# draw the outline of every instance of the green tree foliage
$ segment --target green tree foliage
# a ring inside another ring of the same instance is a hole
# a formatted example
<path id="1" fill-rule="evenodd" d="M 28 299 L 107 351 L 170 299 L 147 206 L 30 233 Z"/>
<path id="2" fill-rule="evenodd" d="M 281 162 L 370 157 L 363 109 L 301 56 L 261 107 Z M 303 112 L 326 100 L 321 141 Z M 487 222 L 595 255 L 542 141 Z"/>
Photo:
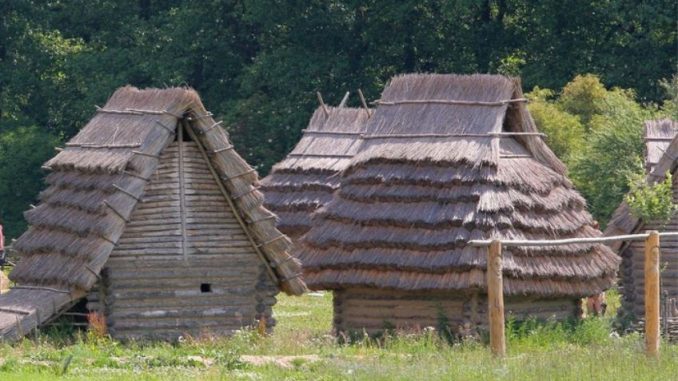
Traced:
<path id="1" fill-rule="evenodd" d="M 577 75 L 572 81 L 565 85 L 559 98 L 558 102 L 562 109 L 568 113 L 578 115 L 583 123 L 588 126 L 593 116 L 603 112 L 605 99 L 607 95 L 607 91 L 597 75 L 587 74 L 585 75 Z"/>
<path id="2" fill-rule="evenodd" d="M 536 88 L 526 95 L 530 100 L 529 108 L 538 127 L 549 136 L 547 142 L 554 151 L 569 167 L 571 177 L 578 189 L 587 199 L 592 214 L 604 225 L 629 189 L 627 178 L 632 175 L 642 175 L 642 167 L 636 164 L 642 160 L 644 150 L 643 135 L 643 121 L 657 116 L 655 106 L 638 104 L 634 91 L 617 88 L 607 89 L 594 74 L 578 75 L 562 89 L 557 97 L 552 90 Z"/>
<path id="3" fill-rule="evenodd" d="M 528 108 L 532 116 L 540 131 L 547 135 L 547 143 L 557 156 L 567 164 L 571 163 L 573 155 L 582 147 L 584 143 L 585 129 L 578 116 L 567 112 L 558 103 L 548 100 L 553 97 L 554 92 L 548 89 L 541 89 L 537 87 L 533 91 L 525 95 L 530 101 Z"/>
<path id="4" fill-rule="evenodd" d="M 14 0 L 0 2 L 0 134 L 5 134 L 25 126 L 37 126 L 34 133 L 46 139 L 72 137 L 94 113 L 93 105 L 103 104 L 114 89 L 128 83 L 139 87 L 188 85 L 197 89 L 212 112 L 225 120 L 240 153 L 264 174 L 295 144 L 316 105 L 314 93 L 321 90 L 328 104 L 337 104 L 346 91 L 361 88 L 369 99 L 377 98 L 389 77 L 402 72 L 488 72 L 522 76 L 524 86 L 560 89 L 579 73 L 594 73 L 564 90 L 561 100 L 535 100 L 531 108 L 540 126 L 551 136 L 549 143 L 569 163 L 582 163 L 574 172 L 584 175 L 591 156 L 572 147 L 593 147 L 595 135 L 616 134 L 604 126 L 626 124 L 608 113 L 609 105 L 578 97 L 582 93 L 600 101 L 593 89 L 616 87 L 634 90 L 639 100 L 659 102 L 663 95 L 658 80 L 673 76 L 677 61 L 676 7 L 669 0 L 651 0 L 641 3 L 625 0 L 528 1 L 524 0 L 464 0 L 445 2 L 430 0 L 319 0 L 297 1 L 265 0 L 207 0 L 199 2 L 184 0 L 64 0 L 54 1 Z M 26 192 L 37 194 L 40 174 L 30 172 L 35 180 Z M 19 202 L 13 197 L 1 196 L 0 205 Z M 664 104 L 665 115 L 676 111 L 670 102 Z M 580 142 L 580 129 L 592 132 Z M 597 187 L 584 191 L 589 198 Z M 355 95 L 348 104 L 359 105 Z M 22 224 L 12 216 L 9 224 Z M 584 184 L 584 177 L 577 177 L 578 184 Z M 622 101 L 631 95 L 619 93 Z"/>
<path id="5" fill-rule="evenodd" d="M 643 131 L 643 122 L 654 117 L 656 113 L 650 108 L 645 108 L 635 101 L 633 91 L 618 89 L 607 90 L 599 113 L 592 116 L 589 125 L 589 131 L 585 137 L 585 142 L 572 162 L 571 175 L 575 184 L 588 201 L 593 215 L 602 222 L 606 222 L 629 189 L 627 179 L 629 175 L 640 171 L 637 163 L 642 160 L 644 150 Z"/>
<path id="6" fill-rule="evenodd" d="M 663 224 L 668 222 L 678 209 L 678 205 L 673 203 L 673 184 L 671 172 L 666 172 L 664 180 L 655 184 L 647 184 L 645 176 L 636 174 L 629 177 L 629 183 L 630 190 L 625 199 L 628 204 L 631 211 L 636 217 L 646 221 L 656 221 Z"/>
<path id="7" fill-rule="evenodd" d="M 43 172 L 41 166 L 54 152 L 54 147 L 58 140 L 51 135 L 42 133 L 40 129 L 34 126 L 28 127 L 18 126 L 0 134 L 0 184 L 0 212 L 0 216 L 6 223 L 6 233 L 8 237 L 17 237 L 25 228 L 25 223 L 22 215 L 23 211 L 29 209 L 29 205 L 35 202 L 36 191 L 42 187 Z"/>

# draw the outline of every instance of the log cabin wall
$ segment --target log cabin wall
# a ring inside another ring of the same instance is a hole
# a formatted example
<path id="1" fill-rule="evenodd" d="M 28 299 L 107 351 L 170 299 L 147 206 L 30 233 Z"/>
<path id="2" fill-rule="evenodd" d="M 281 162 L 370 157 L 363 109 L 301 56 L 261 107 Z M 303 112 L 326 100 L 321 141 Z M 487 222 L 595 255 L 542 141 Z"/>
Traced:
<path id="1" fill-rule="evenodd" d="M 437 291 L 406 292 L 393 290 L 361 288 L 334 290 L 333 298 L 334 310 L 334 327 L 337 332 L 366 332 L 370 334 L 378 334 L 386 329 L 407 330 L 420 330 L 430 326 L 440 330 L 444 323 L 452 333 L 465 335 L 477 330 L 487 330 L 487 295 L 472 291 L 447 292 Z M 570 298 L 542 299 L 526 297 L 506 297 L 505 302 L 506 316 L 520 321 L 531 317 L 542 320 L 551 319 L 561 320 L 580 315 L 579 299 Z"/>
<path id="2" fill-rule="evenodd" d="M 632 241 L 621 251 L 622 261 L 620 272 L 620 281 L 622 297 L 622 308 L 625 314 L 634 320 L 644 318 L 644 241 Z M 660 239 L 660 278 L 661 292 L 665 293 L 666 297 L 673 299 L 678 298 L 678 237 L 665 237 Z M 644 232 L 648 230 L 671 231 L 678 231 L 678 215 L 674 215 L 668 224 L 662 224 L 655 222 L 643 222 L 641 226 L 635 230 L 638 232 Z M 678 204 L 678 195 L 675 191 L 678 187 L 678 177 L 674 173 L 673 182 L 673 202 Z M 670 311 L 674 316 L 677 311 Z M 665 307 L 662 302 L 662 309 Z"/>
<path id="3" fill-rule="evenodd" d="M 277 291 L 251 244 L 219 189 L 195 142 L 173 142 L 161 155 L 159 167 L 147 186 L 142 202 L 133 213 L 103 272 L 99 296 L 111 335 L 121 339 L 137 339 L 144 338 L 175 339 L 182 335 L 222 335 L 255 323 L 256 319 L 265 317 L 270 328 L 274 323 L 271 310 Z"/>

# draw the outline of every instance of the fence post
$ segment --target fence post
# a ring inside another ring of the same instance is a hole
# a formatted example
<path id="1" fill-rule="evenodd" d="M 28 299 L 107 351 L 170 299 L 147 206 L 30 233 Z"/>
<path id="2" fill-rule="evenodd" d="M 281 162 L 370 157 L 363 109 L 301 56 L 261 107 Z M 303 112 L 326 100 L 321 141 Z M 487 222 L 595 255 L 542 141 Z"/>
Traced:
<path id="1" fill-rule="evenodd" d="M 502 265 L 502 253 L 501 242 L 498 240 L 493 240 L 490 244 L 488 252 L 487 267 L 488 304 L 489 314 L 490 336 L 490 347 L 493 354 L 499 357 L 504 357 L 506 352 L 505 333 L 504 301 L 503 292 Z"/>
<path id="2" fill-rule="evenodd" d="M 660 244 L 659 233 L 656 231 L 650 231 L 648 236 L 645 241 L 645 253 L 644 267 L 645 285 L 644 289 L 645 305 L 645 333 L 646 355 L 655 357 L 659 355 L 660 334 L 659 327 L 660 304 L 659 269 Z"/>

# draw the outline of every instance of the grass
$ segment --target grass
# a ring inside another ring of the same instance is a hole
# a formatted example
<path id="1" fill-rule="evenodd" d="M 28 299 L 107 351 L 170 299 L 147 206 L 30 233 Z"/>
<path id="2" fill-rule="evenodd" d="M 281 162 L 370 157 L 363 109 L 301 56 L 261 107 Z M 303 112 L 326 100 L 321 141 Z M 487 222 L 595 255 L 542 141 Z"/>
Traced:
<path id="1" fill-rule="evenodd" d="M 365 340 L 349 345 L 338 345 L 331 333 L 331 294 L 324 293 L 293 297 L 281 296 L 275 310 L 278 322 L 275 333 L 262 339 L 253 331 L 245 330 L 228 339 L 209 341 L 186 340 L 179 344 L 123 344 L 83 333 L 72 335 L 56 330 L 12 345 L 0 344 L 0 380 L 168 380 L 337 380 L 350 379 L 375 381 L 382 380 L 545 380 L 678 380 L 678 346 L 663 343 L 661 358 L 647 359 L 643 353 L 642 337 L 635 335 L 618 336 L 611 334 L 610 320 L 593 318 L 577 323 L 546 323 L 528 322 L 520 325 L 510 322 L 507 327 L 508 357 L 503 360 L 494 359 L 482 343 L 468 342 L 449 345 L 432 331 L 416 335 L 395 335 L 378 341 Z"/>

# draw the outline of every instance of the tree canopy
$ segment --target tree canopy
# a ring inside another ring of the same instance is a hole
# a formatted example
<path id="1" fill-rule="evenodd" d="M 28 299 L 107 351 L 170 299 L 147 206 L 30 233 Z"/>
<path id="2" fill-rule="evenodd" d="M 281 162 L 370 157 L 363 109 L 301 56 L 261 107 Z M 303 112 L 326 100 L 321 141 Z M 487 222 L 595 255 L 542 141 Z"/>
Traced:
<path id="1" fill-rule="evenodd" d="M 18 235 L 24 227 L 19 211 L 27 208 L 39 190 L 42 176 L 36 164 L 53 153 L 51 146 L 72 137 L 115 89 L 128 83 L 139 87 L 188 85 L 197 89 L 212 112 L 224 119 L 241 154 L 264 174 L 295 145 L 316 103 L 314 92 L 321 91 L 327 103 L 338 103 L 345 92 L 361 88 L 369 99 L 376 99 L 391 75 L 406 72 L 500 73 L 521 76 L 525 89 L 540 88 L 542 92 L 533 91 L 531 109 L 540 127 L 550 135 L 553 149 L 570 165 L 572 176 L 588 199 L 596 217 L 604 220 L 628 186 L 619 177 L 642 148 L 640 135 L 642 119 L 651 115 L 666 96 L 664 88 L 675 89 L 674 73 L 677 61 L 677 10 L 672 1 L 587 0 L 563 1 L 492 0 L 418 1 L 353 0 L 307 1 L 255 0 L 58 0 L 54 1 L 15 0 L 0 2 L 0 182 L 20 181 L 21 196 L 4 184 L 0 186 L 0 216 L 6 220 L 10 237 Z M 677 111 L 675 90 L 664 110 L 672 115 Z M 634 154 L 618 158 L 610 149 L 623 147 Z M 348 104 L 359 105 L 355 95 Z"/>

